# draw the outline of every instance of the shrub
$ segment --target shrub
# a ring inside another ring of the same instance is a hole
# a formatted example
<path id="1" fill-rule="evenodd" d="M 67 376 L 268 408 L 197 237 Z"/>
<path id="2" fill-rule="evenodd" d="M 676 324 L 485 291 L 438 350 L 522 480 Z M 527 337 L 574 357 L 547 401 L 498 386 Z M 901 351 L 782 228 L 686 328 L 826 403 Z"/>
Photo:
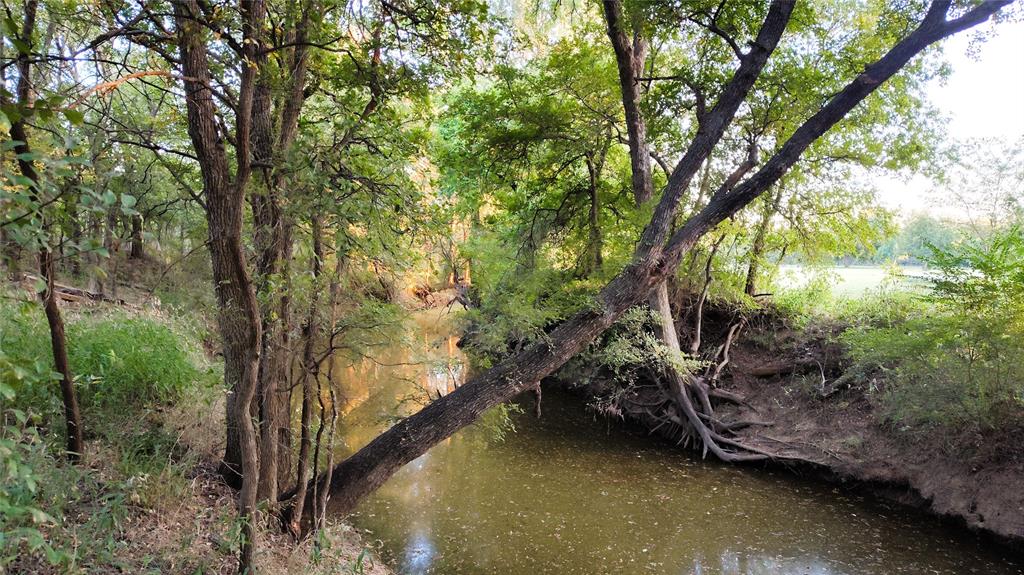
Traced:
<path id="1" fill-rule="evenodd" d="M 83 403 L 93 406 L 138 406 L 169 401 L 177 397 L 200 376 L 190 360 L 181 337 L 167 326 L 148 319 L 125 317 L 115 317 L 98 320 L 84 320 L 73 323 L 68 331 L 70 363 L 80 381 L 90 381 L 82 388 Z"/>
<path id="2" fill-rule="evenodd" d="M 123 563 L 124 545 L 120 538 L 129 506 L 155 507 L 178 499 L 187 485 L 183 472 L 189 463 L 176 437 L 146 415 L 153 405 L 179 399 L 202 375 L 193 363 L 187 339 L 157 320 L 117 314 L 103 318 L 68 315 L 68 337 L 70 361 L 80 392 L 86 430 L 99 433 L 107 441 L 95 443 L 100 470 L 67 465 L 61 456 L 62 406 L 58 396 L 58 374 L 53 373 L 48 331 L 37 306 L 0 303 L 0 561 L 0 573 L 10 567 L 16 572 L 49 572 L 45 565 L 55 566 L 60 572 L 107 572 Z"/>
<path id="3" fill-rule="evenodd" d="M 853 329 L 844 334 L 854 365 L 851 369 L 862 374 L 882 374 L 885 384 L 882 399 L 882 415 L 888 421 L 910 425 L 935 424 L 950 426 L 972 424 L 993 427 L 1008 423 L 1008 418 L 1016 417 L 1024 400 L 1024 318 L 1024 234 L 1020 228 L 1010 228 L 987 239 L 942 250 L 935 248 L 930 263 L 937 271 L 930 294 L 924 297 L 930 305 L 926 312 L 901 322 L 891 322 L 883 326 Z"/>
<path id="4" fill-rule="evenodd" d="M 1019 342 L 1022 334 L 1011 335 L 1010 322 L 993 318 L 967 318 L 950 315 L 937 315 L 914 319 L 893 327 L 848 331 L 844 338 L 850 349 L 849 354 L 859 372 L 877 374 L 885 381 L 881 399 L 883 418 L 893 423 L 912 425 L 936 424 L 951 426 L 978 423 L 989 428 L 1003 424 L 1010 408 L 1024 399 L 1024 351 Z"/>
<path id="5" fill-rule="evenodd" d="M 101 318 L 69 317 L 67 331 L 70 365 L 79 390 L 81 403 L 86 411 L 107 410 L 114 406 L 123 414 L 141 406 L 172 401 L 203 375 L 193 364 L 189 342 L 168 326 L 153 319 L 134 317 L 124 314 Z M 36 306 L 15 306 L 0 304 L 0 349 L 12 359 L 26 365 L 51 366 L 49 334 L 41 313 Z M 39 413 L 56 413 L 60 406 L 57 385 L 22 385 L 18 392 L 18 404 L 23 407 L 31 406 Z"/>
<path id="6" fill-rule="evenodd" d="M 35 364 L 13 359 L 0 348 L 0 573 L 25 551 L 45 556 L 51 564 L 57 562 L 62 555 L 51 544 L 43 531 L 46 526 L 55 524 L 56 520 L 42 509 L 37 500 L 43 478 L 39 468 L 51 467 L 54 463 L 38 432 L 31 423 L 31 414 L 11 406 L 16 397 L 15 392 L 16 387 L 28 388 L 53 382 L 52 372 Z"/>

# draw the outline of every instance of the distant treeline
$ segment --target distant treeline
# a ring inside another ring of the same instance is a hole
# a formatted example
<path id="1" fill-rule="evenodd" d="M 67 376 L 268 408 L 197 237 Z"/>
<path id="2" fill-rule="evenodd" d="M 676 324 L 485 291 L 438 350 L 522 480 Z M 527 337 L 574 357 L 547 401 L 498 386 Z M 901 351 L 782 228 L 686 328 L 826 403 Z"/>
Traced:
<path id="1" fill-rule="evenodd" d="M 837 258 L 837 263 L 843 265 L 870 264 L 884 264 L 894 261 L 906 265 L 924 265 L 930 260 L 935 250 L 947 251 L 968 239 L 985 237 L 991 232 L 966 223 L 940 218 L 925 214 L 917 214 L 902 224 L 894 234 L 869 246 L 863 246 L 855 253 Z"/>

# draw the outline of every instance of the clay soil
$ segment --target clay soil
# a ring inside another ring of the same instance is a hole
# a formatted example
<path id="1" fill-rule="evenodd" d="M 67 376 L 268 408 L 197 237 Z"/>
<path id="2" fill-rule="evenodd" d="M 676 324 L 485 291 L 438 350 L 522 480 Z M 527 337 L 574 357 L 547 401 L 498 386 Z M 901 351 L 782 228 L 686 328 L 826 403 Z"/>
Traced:
<path id="1" fill-rule="evenodd" d="M 766 427 L 750 427 L 736 432 L 742 442 L 778 454 L 782 465 L 788 457 L 812 462 L 794 466 L 814 468 L 830 479 L 857 484 L 873 493 L 919 507 L 961 523 L 1016 548 L 1024 548 L 1024 424 L 998 430 L 971 428 L 910 429 L 885 422 L 878 414 L 879 389 L 851 388 L 831 390 L 829 384 L 843 369 L 842 351 L 824 330 L 817 332 L 774 331 L 770 334 L 751 331 L 733 351 L 731 364 L 720 386 L 744 397 L 750 405 L 727 408 L 739 419 L 755 419 L 773 423 Z"/>

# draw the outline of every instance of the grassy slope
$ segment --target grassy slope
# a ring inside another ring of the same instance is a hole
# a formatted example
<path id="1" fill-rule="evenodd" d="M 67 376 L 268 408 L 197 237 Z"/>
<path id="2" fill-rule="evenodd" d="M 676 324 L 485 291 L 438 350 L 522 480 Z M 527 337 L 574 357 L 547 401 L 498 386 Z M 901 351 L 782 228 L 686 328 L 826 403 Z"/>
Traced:
<path id="1" fill-rule="evenodd" d="M 217 386 L 216 368 L 197 343 L 203 328 L 145 306 L 130 307 L 65 304 L 73 360 L 82 391 L 88 450 L 80 467 L 67 466 L 58 456 L 59 403 L 43 389 L 21 389 L 21 396 L 0 406 L 5 411 L 17 407 L 35 414 L 32 420 L 41 431 L 39 441 L 33 443 L 27 463 L 38 485 L 33 503 L 53 519 L 36 523 L 47 545 L 31 552 L 27 543 L 11 545 L 11 533 L 28 525 L 27 520 L 7 521 L 0 513 L 0 532 L 8 535 L 6 547 L 0 544 L 0 572 L 21 573 L 230 573 L 234 571 L 235 495 L 215 474 L 223 427 L 223 395 Z M 341 522 L 331 525 L 318 540 L 297 544 L 274 530 L 264 532 L 258 560 L 261 573 L 387 573 L 385 566 L 371 560 L 357 532 Z M 34 311 L 6 304 L 0 308 L 0 341 L 6 354 L 47 361 L 46 334 Z M 11 292 L 10 298 L 24 298 L 24 292 Z M 138 293 L 121 293 L 129 300 Z"/>

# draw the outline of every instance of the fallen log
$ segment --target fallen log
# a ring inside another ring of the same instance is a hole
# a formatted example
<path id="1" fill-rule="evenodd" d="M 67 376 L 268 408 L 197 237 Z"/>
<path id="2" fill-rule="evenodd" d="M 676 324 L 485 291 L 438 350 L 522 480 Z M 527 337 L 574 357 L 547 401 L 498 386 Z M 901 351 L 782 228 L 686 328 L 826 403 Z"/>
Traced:
<path id="1" fill-rule="evenodd" d="M 66 301 L 75 302 L 79 302 L 85 300 L 95 301 L 120 305 L 128 305 L 125 300 L 118 298 L 111 298 L 101 293 L 93 292 L 65 284 L 54 282 L 54 289 L 57 296 Z M 41 281 L 39 277 L 31 274 L 23 274 L 23 281 L 35 283 Z"/>
<path id="2" fill-rule="evenodd" d="M 752 368 L 746 371 L 747 374 L 756 377 L 770 377 L 778 375 L 784 375 L 793 372 L 798 368 L 797 364 L 788 362 L 784 363 L 780 362 Z"/>

